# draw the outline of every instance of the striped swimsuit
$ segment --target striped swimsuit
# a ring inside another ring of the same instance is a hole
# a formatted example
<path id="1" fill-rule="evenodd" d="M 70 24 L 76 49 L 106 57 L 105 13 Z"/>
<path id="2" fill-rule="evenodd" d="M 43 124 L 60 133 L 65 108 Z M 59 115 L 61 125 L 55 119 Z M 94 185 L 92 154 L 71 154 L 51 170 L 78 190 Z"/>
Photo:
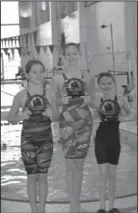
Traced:
<path id="1" fill-rule="evenodd" d="M 21 150 L 23 162 L 26 170 L 27 174 L 46 173 L 47 173 L 52 159 L 53 151 L 53 142 L 51 126 L 51 121 L 50 117 L 43 116 L 42 112 L 43 113 L 46 110 L 49 103 L 46 97 L 45 92 L 45 88 L 44 91 L 42 95 L 35 95 L 31 96 L 29 92 L 27 90 L 27 99 L 23 111 L 28 110 L 32 111 L 31 112 L 29 119 L 23 121 L 22 133 L 21 134 Z"/>

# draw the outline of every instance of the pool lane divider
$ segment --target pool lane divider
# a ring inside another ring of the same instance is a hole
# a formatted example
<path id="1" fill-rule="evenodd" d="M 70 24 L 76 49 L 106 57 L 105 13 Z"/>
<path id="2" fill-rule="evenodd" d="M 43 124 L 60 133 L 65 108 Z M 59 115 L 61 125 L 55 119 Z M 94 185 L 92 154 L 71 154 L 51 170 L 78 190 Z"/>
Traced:
<path id="1" fill-rule="evenodd" d="M 25 203 L 29 203 L 29 200 L 25 199 L 21 199 L 7 198 L 3 196 L 1 196 L 1 200 L 7 201 L 18 202 Z M 52 200 L 54 201 L 46 201 L 46 204 L 68 204 L 71 202 L 67 201 L 56 201 Z M 129 198 L 130 197 L 137 196 L 137 193 L 131 193 L 133 194 L 124 195 L 115 197 L 115 199 Z M 101 200 L 97 199 L 87 199 L 85 200 L 80 200 L 80 203 L 89 203 L 98 202 Z M 107 197 L 106 200 L 108 200 Z M 37 202 L 38 204 L 38 201 Z"/>

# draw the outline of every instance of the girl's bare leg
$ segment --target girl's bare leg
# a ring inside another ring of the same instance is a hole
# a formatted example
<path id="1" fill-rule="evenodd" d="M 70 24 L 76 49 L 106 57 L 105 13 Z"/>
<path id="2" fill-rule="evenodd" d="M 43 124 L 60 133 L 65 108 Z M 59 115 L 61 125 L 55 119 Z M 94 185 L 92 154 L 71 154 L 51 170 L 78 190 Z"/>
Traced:
<path id="1" fill-rule="evenodd" d="M 106 210 L 106 191 L 107 187 L 108 175 L 108 164 L 106 163 L 104 164 L 99 164 L 100 172 L 100 209 L 102 209 Z"/>
<path id="2" fill-rule="evenodd" d="M 114 165 L 108 164 L 108 169 L 109 167 L 108 171 L 109 169 L 109 186 L 108 184 L 109 188 L 108 192 L 109 198 L 109 209 L 110 211 L 113 207 L 114 209 L 114 200 L 116 189 L 116 165 Z"/>
<path id="3" fill-rule="evenodd" d="M 70 203 L 71 213 L 75 213 L 76 205 L 74 197 L 73 181 L 73 179 L 74 175 L 73 177 L 75 163 L 75 159 L 67 159 L 66 157 L 66 182 L 67 190 L 69 198 Z"/>
<path id="4" fill-rule="evenodd" d="M 37 179 L 36 174 L 31 174 L 33 175 L 27 175 L 27 189 L 28 197 L 31 207 L 31 209 L 32 213 L 38 213 L 37 200 Z"/>
<path id="5" fill-rule="evenodd" d="M 45 213 L 45 205 L 48 192 L 48 186 L 47 173 L 42 173 L 40 174 L 39 172 L 38 177 L 38 186 L 39 202 L 39 211 L 37 212 L 41 213 Z"/>
<path id="6" fill-rule="evenodd" d="M 85 159 L 84 158 L 82 159 L 76 159 L 73 178 L 73 183 L 74 187 L 73 188 L 74 190 L 75 202 L 77 205 L 77 213 L 80 212 L 80 204 L 79 200 L 81 192 L 81 189 L 83 177 L 83 168 Z"/>

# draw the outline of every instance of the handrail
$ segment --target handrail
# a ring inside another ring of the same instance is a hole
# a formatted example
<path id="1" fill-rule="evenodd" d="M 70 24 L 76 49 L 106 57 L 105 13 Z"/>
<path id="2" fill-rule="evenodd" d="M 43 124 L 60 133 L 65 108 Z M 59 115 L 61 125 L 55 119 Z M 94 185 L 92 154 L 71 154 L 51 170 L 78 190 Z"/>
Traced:
<path id="1" fill-rule="evenodd" d="M 1 109 L 6 109 L 11 108 L 11 105 L 4 105 L 6 106 L 1 106 Z"/>
<path id="2" fill-rule="evenodd" d="M 10 93 L 8 93 L 6 92 L 1 90 L 2 93 L 9 95 L 13 97 L 16 96 Z"/>

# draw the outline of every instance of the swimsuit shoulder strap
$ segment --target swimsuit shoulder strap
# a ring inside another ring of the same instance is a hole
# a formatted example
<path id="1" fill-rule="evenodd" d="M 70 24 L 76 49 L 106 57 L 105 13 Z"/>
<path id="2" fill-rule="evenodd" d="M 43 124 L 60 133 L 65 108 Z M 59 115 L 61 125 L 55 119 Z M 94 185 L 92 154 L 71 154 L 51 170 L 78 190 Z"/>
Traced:
<path id="1" fill-rule="evenodd" d="M 114 99 L 117 103 L 117 96 L 116 94 Z"/>
<path id="2" fill-rule="evenodd" d="M 27 94 L 27 98 L 31 98 L 32 97 L 30 93 L 29 94 L 28 86 L 26 89 Z"/>
<path id="3" fill-rule="evenodd" d="M 67 75 L 66 77 L 65 73 L 62 73 L 62 77 L 63 75 L 64 80 L 68 80 Z"/>
<path id="4" fill-rule="evenodd" d="M 102 97 L 101 96 L 100 102 L 103 103 L 104 101 Z"/>
<path id="5" fill-rule="evenodd" d="M 27 108 L 28 103 L 31 98 L 31 96 L 27 88 L 26 91 L 26 100 L 22 110 L 24 113 L 26 106 Z"/>
<path id="6" fill-rule="evenodd" d="M 64 79 L 64 80 L 68 80 L 68 77 L 64 74 L 66 73 L 62 73 L 62 75 Z M 84 79 L 84 73 L 82 71 L 81 79 Z"/>
<path id="7" fill-rule="evenodd" d="M 44 83 L 43 88 L 43 92 L 42 96 L 44 97 L 46 94 L 46 83 Z"/>
<path id="8" fill-rule="evenodd" d="M 82 72 L 81 79 L 84 79 L 84 72 Z"/>

